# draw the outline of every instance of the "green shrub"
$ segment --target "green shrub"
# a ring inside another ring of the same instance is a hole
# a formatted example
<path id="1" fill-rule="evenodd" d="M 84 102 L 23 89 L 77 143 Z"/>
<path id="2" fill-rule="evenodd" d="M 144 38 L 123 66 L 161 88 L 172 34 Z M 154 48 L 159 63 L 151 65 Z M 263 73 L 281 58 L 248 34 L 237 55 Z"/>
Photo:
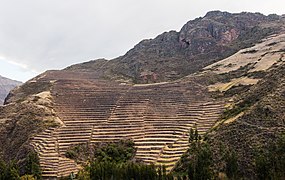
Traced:
<path id="1" fill-rule="evenodd" d="M 98 161 L 125 162 L 132 159 L 134 157 L 135 153 L 135 149 L 133 141 L 129 140 L 122 140 L 116 143 L 109 143 L 102 146 L 96 149 L 94 154 L 94 158 L 98 160 Z"/>
<path id="2" fill-rule="evenodd" d="M 284 134 L 280 136 L 276 142 L 270 144 L 269 148 L 268 150 L 264 149 L 263 151 L 259 152 L 257 152 L 255 159 L 256 168 L 256 172 L 259 179 L 285 179 L 285 134 L 283 133 Z"/>

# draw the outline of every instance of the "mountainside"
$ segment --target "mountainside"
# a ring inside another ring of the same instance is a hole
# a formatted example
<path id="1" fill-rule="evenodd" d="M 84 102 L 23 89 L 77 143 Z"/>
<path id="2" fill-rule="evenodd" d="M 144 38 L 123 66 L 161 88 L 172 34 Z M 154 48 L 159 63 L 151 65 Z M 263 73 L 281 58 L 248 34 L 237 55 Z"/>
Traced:
<path id="1" fill-rule="evenodd" d="M 17 81 L 11 80 L 10 79 L 0 76 L 0 104 L 3 104 L 5 99 L 9 92 L 11 90 L 17 86 L 18 86 L 22 83 Z"/>
<path id="2" fill-rule="evenodd" d="M 285 46 L 285 32 L 273 35 L 264 39 L 254 46 L 249 48 L 243 49 L 229 57 L 206 67 L 201 71 L 195 74 L 185 78 L 185 80 L 190 79 L 195 79 L 207 86 L 213 97 L 217 99 L 222 99 L 227 102 L 226 109 L 211 131 L 207 133 L 209 143 L 214 153 L 214 169 L 220 172 L 224 172 L 225 166 L 221 151 L 227 148 L 236 153 L 238 158 L 239 172 L 240 175 L 249 179 L 256 179 L 256 158 L 259 153 L 268 150 L 270 145 L 274 144 L 280 136 L 285 135 L 285 116 L 284 112 L 285 102 L 284 90 Z"/>
<path id="3" fill-rule="evenodd" d="M 284 117 L 284 106 L 285 28 L 284 17 L 275 15 L 264 16 L 258 13 L 243 13 L 233 14 L 225 12 L 213 11 L 200 18 L 190 21 L 178 32 L 173 31 L 161 34 L 154 39 L 142 41 L 123 56 L 109 61 L 101 59 L 71 66 L 59 71 L 48 71 L 36 77 L 10 92 L 3 107 L 0 107 L 0 156 L 7 161 L 16 159 L 24 174 L 27 154 L 32 151 L 38 154 L 44 177 L 58 177 L 67 176 L 72 172 L 78 172 L 81 163 L 67 156 L 70 151 L 95 144 L 117 141 L 121 139 L 133 139 L 136 150 L 135 160 L 146 164 L 165 165 L 167 172 L 171 171 L 189 146 L 189 129 L 196 127 L 201 134 L 207 136 L 210 145 L 217 153 L 221 144 L 235 150 L 239 156 L 238 163 L 241 175 L 249 179 L 256 179 L 254 155 L 256 149 L 266 148 L 268 140 L 274 142 L 277 136 L 285 132 Z M 218 172 L 223 171 L 224 165 L 220 160 L 219 154 L 215 153 L 213 158 L 216 163 L 214 169 Z"/>
<path id="4" fill-rule="evenodd" d="M 137 83 L 158 82 L 178 79 L 184 76 L 195 72 L 212 63 L 229 56 L 241 49 L 253 45 L 264 37 L 284 29 L 279 25 L 284 23 L 284 18 L 276 15 L 265 16 L 259 13 L 247 13 L 231 14 L 227 12 L 214 11 L 208 13 L 203 17 L 192 20 L 185 24 L 179 32 L 174 31 L 166 32 L 156 37 L 155 39 L 143 40 L 123 56 L 117 58 L 110 61 L 104 60 L 94 61 L 72 66 L 67 68 L 68 70 L 91 71 L 95 70 L 101 72 L 101 76 L 108 79 L 122 80 L 131 81 Z"/>
<path id="5" fill-rule="evenodd" d="M 268 149 L 270 144 L 277 141 L 280 136 L 285 134 L 285 114 L 284 110 L 285 106 L 285 94 L 284 90 L 285 82 L 284 74 L 285 70 L 285 64 L 283 59 L 282 65 L 273 68 L 259 83 L 245 91 L 240 91 L 241 95 L 237 96 L 236 104 L 225 114 L 227 115 L 223 123 L 214 131 L 209 134 L 210 140 L 210 144 L 214 149 L 218 150 L 221 146 L 223 144 L 236 152 L 239 158 L 240 173 L 248 177 L 254 177 L 255 162 L 256 155 L 264 149 Z M 221 165 L 219 162 L 221 158 L 217 155 L 215 160 L 217 164 Z"/>

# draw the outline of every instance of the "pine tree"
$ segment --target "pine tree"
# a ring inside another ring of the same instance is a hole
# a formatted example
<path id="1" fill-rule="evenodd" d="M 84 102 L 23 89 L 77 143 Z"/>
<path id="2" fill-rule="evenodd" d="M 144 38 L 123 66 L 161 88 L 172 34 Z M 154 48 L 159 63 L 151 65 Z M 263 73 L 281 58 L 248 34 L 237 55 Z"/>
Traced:
<path id="1" fill-rule="evenodd" d="M 39 163 L 39 159 L 36 153 L 29 153 L 27 158 L 26 169 L 26 174 L 30 175 L 34 175 L 32 176 L 37 179 L 41 179 L 41 171 Z"/>
<path id="2" fill-rule="evenodd" d="M 4 179 L 15 180 L 20 180 L 20 177 L 19 172 L 17 166 L 15 162 L 10 162 L 7 167 L 6 169 L 6 173 L 5 173 L 6 175 Z"/>
<path id="3" fill-rule="evenodd" d="M 162 167 L 162 179 L 165 180 L 167 175 L 166 170 L 166 168 L 164 164 Z"/>
<path id="4" fill-rule="evenodd" d="M 233 152 L 227 152 L 226 155 L 225 159 L 226 163 L 226 174 L 228 178 L 233 179 L 237 179 L 238 169 L 238 165 L 237 161 L 238 159 L 236 154 L 233 150 Z"/>
<path id="5" fill-rule="evenodd" d="M 158 180 L 162 180 L 162 169 L 161 164 L 158 168 Z"/>
<path id="6" fill-rule="evenodd" d="M 199 136 L 198 131 L 196 126 L 195 129 L 194 138 L 196 142 L 199 140 Z"/>
<path id="7" fill-rule="evenodd" d="M 189 134 L 189 143 L 192 143 L 194 139 L 194 132 L 193 128 L 191 128 Z"/>
<path id="8" fill-rule="evenodd" d="M 211 179 L 212 175 L 212 173 L 211 166 L 213 162 L 212 159 L 212 153 L 210 148 L 208 144 L 204 143 L 202 143 L 199 141 L 194 141 L 191 145 L 189 151 L 191 159 L 188 168 L 188 175 L 189 179 L 194 180 L 202 180 Z"/>

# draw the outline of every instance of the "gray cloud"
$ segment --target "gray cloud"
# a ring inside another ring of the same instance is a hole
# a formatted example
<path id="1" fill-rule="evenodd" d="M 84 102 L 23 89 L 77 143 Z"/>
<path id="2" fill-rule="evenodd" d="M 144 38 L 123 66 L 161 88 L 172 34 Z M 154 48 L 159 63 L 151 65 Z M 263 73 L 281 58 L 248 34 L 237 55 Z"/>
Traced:
<path id="1" fill-rule="evenodd" d="M 43 71 L 49 69 L 56 69 L 65 67 L 71 64 L 103 57 L 112 58 L 123 54 L 141 40 L 145 38 L 152 38 L 164 31 L 173 30 L 179 30 L 187 21 L 196 17 L 203 16 L 207 11 L 216 9 L 234 12 L 246 11 L 261 12 L 266 14 L 273 13 L 281 14 L 285 13 L 283 9 L 285 5 L 284 0 L 276 0 L 266 1 L 254 0 L 250 1 L 244 0 L 237 1 L 221 0 L 212 1 L 200 0 L 199 1 L 181 0 L 78 0 L 0 0 L 0 56 L 3 59 L 25 65 L 29 70 Z"/>

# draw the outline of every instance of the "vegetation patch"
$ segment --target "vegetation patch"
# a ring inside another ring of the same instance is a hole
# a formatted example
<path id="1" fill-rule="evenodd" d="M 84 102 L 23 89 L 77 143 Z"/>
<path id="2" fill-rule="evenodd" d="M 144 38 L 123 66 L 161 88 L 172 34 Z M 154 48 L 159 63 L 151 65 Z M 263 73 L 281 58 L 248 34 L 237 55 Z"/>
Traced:
<path id="1" fill-rule="evenodd" d="M 246 77 L 240 77 L 242 78 L 232 79 L 230 82 L 226 83 L 217 83 L 209 86 L 209 91 L 216 91 L 225 92 L 234 87 L 241 85 L 252 85 L 256 84 L 259 80 L 260 79 L 253 79 Z"/>
<path id="2" fill-rule="evenodd" d="M 218 153 L 222 155 L 222 160 L 224 165 L 221 171 L 216 170 L 213 158 L 214 152 L 210 146 L 205 138 L 202 140 L 198 133 L 196 127 L 195 130 L 191 129 L 189 133 L 189 147 L 188 151 L 184 154 L 178 163 L 174 170 L 174 174 L 186 175 L 188 179 L 194 180 L 209 179 L 219 179 L 222 173 L 226 178 L 232 179 L 236 179 L 238 176 L 238 169 L 237 160 L 238 158 L 235 152 L 231 151 L 227 148 L 220 149 Z"/>
<path id="3" fill-rule="evenodd" d="M 267 73 L 265 72 L 267 71 L 252 71 L 254 72 L 249 72 L 247 75 L 247 77 L 255 79 L 259 79 L 264 78 Z"/>
<path id="4" fill-rule="evenodd" d="M 254 104 L 256 100 L 251 100 L 253 101 L 247 100 L 235 105 L 234 106 L 233 108 L 225 110 L 222 115 L 222 119 L 227 119 L 232 118 L 243 112 L 249 108 Z"/>
<path id="5" fill-rule="evenodd" d="M 22 174 L 20 173 L 20 169 L 18 165 L 15 161 L 11 161 L 7 163 L 0 159 L 0 180 L 38 180 L 42 179 L 41 175 L 41 171 L 39 163 L 39 159 L 36 153 L 30 152 L 27 157 L 26 160 L 25 165 L 25 169 L 24 174 Z"/>
<path id="6" fill-rule="evenodd" d="M 256 152 L 255 159 L 256 169 L 257 175 L 259 179 L 284 179 L 285 177 L 285 133 L 278 138 L 276 143 L 272 143 L 271 141 L 268 149 L 262 149 Z"/>
<path id="7" fill-rule="evenodd" d="M 136 150 L 134 146 L 134 142 L 131 140 L 121 140 L 117 142 L 107 143 L 98 143 L 90 145 L 88 144 L 82 144 L 71 147 L 70 149 L 66 151 L 65 156 L 68 158 L 73 159 L 80 163 L 80 162 L 84 162 L 88 161 L 95 160 L 102 162 L 108 161 L 111 162 L 126 162 L 133 159 L 133 158 L 135 154 Z"/>
<path id="8" fill-rule="evenodd" d="M 82 145 L 76 146 L 67 151 L 66 156 L 78 160 L 82 155 L 82 153 L 89 156 L 89 163 L 85 164 L 83 169 L 76 175 L 76 178 L 80 180 L 95 180 L 102 179 L 127 180 L 135 180 L 133 179 L 141 180 L 145 179 L 152 180 L 173 180 L 174 178 L 172 174 L 166 174 L 166 168 L 162 166 L 157 167 L 153 165 L 148 165 L 138 162 L 134 161 L 135 150 L 133 141 L 129 140 L 120 140 L 122 141 L 111 143 L 102 143 L 94 145 L 91 149 L 90 153 L 86 154 L 88 148 L 90 150 L 87 145 Z M 63 179 L 70 179 L 70 177 L 62 178 Z"/>
<path id="9" fill-rule="evenodd" d="M 251 178 L 245 176 L 242 173 L 243 170 L 241 166 L 241 156 L 233 149 L 222 142 L 219 142 L 218 148 L 212 147 L 210 142 L 206 139 L 199 138 L 196 133 L 192 130 L 189 136 L 189 149 L 182 157 L 175 168 L 173 174 L 186 175 L 188 179 L 194 180 L 209 179 L 244 179 Z M 285 179 L 285 150 L 285 133 L 284 133 L 278 137 L 276 141 L 271 141 L 268 146 L 260 147 L 256 147 L 257 149 L 254 155 L 254 173 L 258 179 Z M 252 173 L 251 177 L 254 177 Z"/>
<path id="10" fill-rule="evenodd" d="M 96 148 L 94 155 L 95 159 L 97 159 L 98 161 L 102 161 L 121 162 L 125 162 L 132 159 L 134 157 L 136 150 L 134 146 L 134 142 L 130 140 L 126 140 L 124 141 L 122 140 L 117 143 L 113 143 L 104 145 L 98 148 Z"/>

